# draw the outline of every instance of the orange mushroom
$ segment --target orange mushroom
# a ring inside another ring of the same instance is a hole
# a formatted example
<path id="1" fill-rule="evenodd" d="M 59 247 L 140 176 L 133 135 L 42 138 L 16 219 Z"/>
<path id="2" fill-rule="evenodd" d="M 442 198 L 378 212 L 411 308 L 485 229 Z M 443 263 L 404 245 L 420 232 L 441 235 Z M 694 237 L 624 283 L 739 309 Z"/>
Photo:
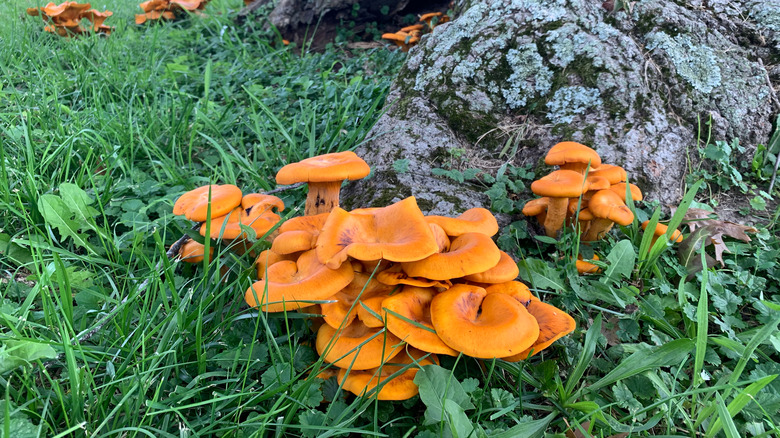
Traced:
<path id="1" fill-rule="evenodd" d="M 180 260 L 187 263 L 199 263 L 203 261 L 205 257 L 205 246 L 193 240 L 189 240 L 181 246 L 179 253 Z M 214 248 L 210 247 L 210 260 L 213 256 Z"/>
<path id="2" fill-rule="evenodd" d="M 519 269 L 516 262 L 512 258 L 510 255 L 503 251 L 500 251 L 500 259 L 497 265 L 485 271 L 464 276 L 464 280 L 475 282 L 492 284 L 501 283 L 514 280 L 519 274 Z"/>
<path id="3" fill-rule="evenodd" d="M 594 217 L 587 232 L 582 237 L 582 241 L 593 241 L 601 239 L 611 228 L 614 222 L 624 226 L 629 225 L 634 219 L 634 215 L 619 196 L 610 190 L 600 190 L 590 199 L 588 208 Z"/>
<path id="4" fill-rule="evenodd" d="M 354 279 L 354 273 L 349 264 L 345 264 L 336 270 L 329 269 L 318 261 L 315 252 L 312 250 L 301 254 L 297 261 L 280 261 L 267 267 L 267 277 L 254 283 L 245 293 L 245 300 L 252 307 L 262 306 L 262 310 L 270 312 L 278 312 L 306 307 L 311 301 L 328 299 L 345 287 Z"/>
<path id="5" fill-rule="evenodd" d="M 472 232 L 463 234 L 452 240 L 449 251 L 442 253 L 436 253 L 416 261 L 402 263 L 403 270 L 411 277 L 421 277 L 433 280 L 447 280 L 484 272 L 497 265 L 501 258 L 501 252 L 491 238 L 485 234 Z"/>
<path id="6" fill-rule="evenodd" d="M 210 205 L 211 209 L 211 218 L 214 218 L 227 215 L 236 207 L 241 204 L 242 197 L 242 193 L 240 189 L 234 185 L 229 185 L 211 185 L 203 186 L 188 192 L 179 197 L 175 203 L 173 209 L 173 215 L 183 215 L 188 219 L 197 222 L 202 222 L 210 219 L 207 212 Z"/>
<path id="7" fill-rule="evenodd" d="M 589 165 L 592 169 L 601 166 L 601 159 L 597 153 L 592 149 L 579 143 L 570 141 L 565 141 L 557 144 L 551 148 L 545 158 L 545 163 L 549 165 L 557 165 L 563 170 L 571 170 L 579 173 L 584 174 Z"/>
<path id="8" fill-rule="evenodd" d="M 341 369 L 338 374 L 338 380 L 344 389 L 358 396 L 365 396 L 380 385 L 381 389 L 374 395 L 379 400 L 406 400 L 418 394 L 418 388 L 414 382 L 414 377 L 421 366 L 439 363 L 438 358 L 418 349 L 410 348 L 405 352 L 397 355 L 390 364 L 385 364 L 377 368 L 366 370 L 351 370 L 348 374 L 346 369 Z M 395 374 L 405 369 L 401 374 L 391 378 Z"/>
<path id="9" fill-rule="evenodd" d="M 359 320 L 355 320 L 349 325 L 340 330 L 334 328 L 327 324 L 322 325 L 317 332 L 316 345 L 316 350 L 326 362 L 331 363 L 340 368 L 356 370 L 364 370 L 378 367 L 404 350 L 404 343 L 397 337 L 385 330 L 369 328 Z"/>
<path id="10" fill-rule="evenodd" d="M 651 247 L 654 245 L 658 238 L 668 233 L 668 226 L 660 223 L 657 223 L 654 231 L 654 235 L 651 242 Z M 682 234 L 679 230 L 675 229 L 671 235 L 669 239 L 670 242 L 677 243 L 682 242 L 683 238 Z M 642 229 L 645 230 L 649 224 L 649 220 L 645 221 L 641 224 Z"/>
<path id="11" fill-rule="evenodd" d="M 340 266 L 349 256 L 359 260 L 375 260 L 384 259 L 397 262 L 405 262 L 424 258 L 438 251 L 438 246 L 431 230 L 418 206 L 414 197 L 410 197 L 391 205 L 362 214 L 351 213 L 339 208 L 334 209 L 329 216 L 320 234 L 316 247 L 317 256 L 323 263 L 332 268 Z"/>
<path id="12" fill-rule="evenodd" d="M 457 284 L 448 290 L 435 296 L 431 304 L 431 320 L 437 334 L 448 346 L 469 356 L 486 359 L 506 357 L 521 353 L 533 345 L 539 336 L 539 326 L 524 305 L 511 296 L 500 293 L 489 293 L 484 289 L 470 285 Z"/>
<path id="13" fill-rule="evenodd" d="M 556 237 L 558 231 L 562 228 L 565 221 L 569 202 L 569 198 L 574 198 L 578 197 L 588 190 L 588 184 L 583 175 L 573 170 L 558 170 L 547 175 L 536 181 L 531 184 L 531 190 L 537 195 L 549 198 L 547 212 L 545 219 L 544 225 L 546 233 L 549 237 Z"/>
<path id="14" fill-rule="evenodd" d="M 308 184 L 308 191 L 304 214 L 307 216 L 330 212 L 339 206 L 339 194 L 342 182 L 346 180 L 352 180 L 364 178 L 370 173 L 370 169 L 366 162 L 351 151 L 327 154 L 305 159 L 299 162 L 289 164 L 281 168 L 276 176 L 276 183 L 286 185 L 304 182 Z"/>
<path id="15" fill-rule="evenodd" d="M 401 293 L 395 294 L 385 299 L 382 304 L 383 308 L 387 310 L 387 318 L 386 325 L 388 330 L 412 346 L 427 352 L 455 356 L 459 353 L 446 344 L 437 334 L 432 324 L 430 306 L 436 292 L 430 288 L 405 286 Z"/>
<path id="16" fill-rule="evenodd" d="M 530 301 L 526 306 L 528 311 L 537 322 L 539 329 L 539 336 L 533 344 L 521 353 L 503 358 L 505 360 L 512 362 L 523 360 L 535 354 L 551 345 L 554 342 L 567 334 L 572 332 L 576 328 L 576 324 L 574 320 L 570 315 L 551 305 L 540 301 Z"/>
<path id="17" fill-rule="evenodd" d="M 488 236 L 493 236 L 498 232 L 499 228 L 496 218 L 489 210 L 482 208 L 471 208 L 455 218 L 433 215 L 424 217 L 429 224 L 436 224 L 440 226 L 449 237 L 456 237 L 466 233 L 475 232 L 484 234 Z"/>

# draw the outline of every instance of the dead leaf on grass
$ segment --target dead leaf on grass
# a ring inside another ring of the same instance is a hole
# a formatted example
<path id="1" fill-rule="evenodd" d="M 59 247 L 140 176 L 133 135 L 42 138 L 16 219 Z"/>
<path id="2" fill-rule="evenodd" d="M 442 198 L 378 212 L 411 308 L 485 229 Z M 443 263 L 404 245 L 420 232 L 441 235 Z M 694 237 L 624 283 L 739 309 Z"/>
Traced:
<path id="1" fill-rule="evenodd" d="M 705 259 L 708 269 L 718 264 L 725 267 L 722 254 L 729 251 L 724 242 L 724 237 L 729 237 L 746 242 L 752 241 L 746 233 L 755 233 L 759 230 L 752 227 L 718 219 L 716 214 L 702 209 L 689 209 L 684 216 L 683 223 L 687 224 L 692 232 L 678 247 L 678 253 L 681 263 L 688 269 L 689 277 L 702 270 L 702 261 L 699 253 L 701 246 L 713 245 L 715 254 L 714 258 L 705 253 Z"/>

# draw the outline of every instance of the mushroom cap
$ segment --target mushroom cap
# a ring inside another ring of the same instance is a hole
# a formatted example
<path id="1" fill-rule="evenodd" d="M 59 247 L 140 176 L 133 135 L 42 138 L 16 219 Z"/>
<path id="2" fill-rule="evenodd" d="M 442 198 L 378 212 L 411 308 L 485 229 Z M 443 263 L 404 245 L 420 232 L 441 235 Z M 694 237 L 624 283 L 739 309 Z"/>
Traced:
<path id="1" fill-rule="evenodd" d="M 572 317 L 566 313 L 552 305 L 539 301 L 530 301 L 527 306 L 528 311 L 538 323 L 539 329 L 539 335 L 536 341 L 526 350 L 514 356 L 505 357 L 504 360 L 511 361 L 516 361 L 523 360 L 535 354 L 549 346 L 558 339 L 573 331 L 576 327 L 576 323 Z"/>
<path id="2" fill-rule="evenodd" d="M 583 193 L 587 191 L 589 187 L 582 174 L 571 170 L 557 170 L 531 183 L 531 189 L 536 195 L 554 198 L 567 198 L 578 197 Z"/>
<path id="3" fill-rule="evenodd" d="M 352 151 L 326 154 L 305 159 L 299 162 L 288 164 L 281 168 L 276 176 L 276 183 L 285 185 L 301 182 L 328 182 L 361 179 L 370 174 L 370 169 L 367 163 Z"/>
<path id="4" fill-rule="evenodd" d="M 549 197 L 542 197 L 540 198 L 534 199 L 527 201 L 522 210 L 522 214 L 526 216 L 533 217 L 546 212 L 549 202 Z"/>
<path id="5" fill-rule="evenodd" d="M 452 286 L 452 282 L 448 280 L 433 280 L 422 277 L 412 277 L 403 271 L 401 264 L 397 264 L 383 271 L 382 271 L 377 274 L 377 280 L 386 285 L 397 285 L 401 284 L 406 285 L 422 287 L 435 287 L 443 289 L 447 289 Z"/>
<path id="6" fill-rule="evenodd" d="M 378 367 L 404 350 L 405 344 L 398 338 L 386 330 L 369 328 L 357 319 L 340 331 L 327 324 L 322 325 L 317 332 L 316 347 L 318 352 L 326 362 L 331 363 L 340 368 L 356 370 L 364 370 Z"/>
<path id="7" fill-rule="evenodd" d="M 263 311 L 274 312 L 297 309 L 311 305 L 308 301 L 328 299 L 345 287 L 354 279 L 354 273 L 349 264 L 345 264 L 337 270 L 331 270 L 319 262 L 314 251 L 312 250 L 301 254 L 297 261 L 289 261 L 285 260 L 275 263 L 267 268 L 267 278 L 256 282 L 245 292 L 245 300 L 252 307 L 262 306 Z"/>
<path id="8" fill-rule="evenodd" d="M 262 236 L 272 229 L 282 218 L 269 209 L 253 208 L 249 213 L 240 207 L 236 207 L 231 213 L 225 216 L 213 218 L 210 222 L 210 233 L 209 237 L 213 238 L 234 239 L 241 237 L 246 238 L 248 234 L 240 227 L 245 226 L 252 228 L 257 236 Z M 207 229 L 207 221 L 201 225 L 200 234 L 205 237 Z"/>
<path id="9" fill-rule="evenodd" d="M 395 42 L 405 43 L 407 38 L 409 37 L 409 34 L 405 32 L 399 31 L 400 32 L 392 33 L 386 33 L 382 34 L 381 38 L 384 39 Z"/>
<path id="10" fill-rule="evenodd" d="M 258 256 L 255 261 L 257 268 L 257 278 L 262 279 L 265 277 L 267 268 L 277 262 L 284 260 L 292 260 L 287 256 L 276 253 L 269 249 L 261 252 Z"/>
<path id="11" fill-rule="evenodd" d="M 56 6 L 52 1 L 41 9 L 45 14 L 55 20 L 55 24 L 59 24 L 60 20 L 64 21 L 77 20 L 81 18 L 82 13 L 91 8 L 90 3 L 80 4 L 74 1 L 66 1 Z"/>
<path id="12" fill-rule="evenodd" d="M 622 199 L 626 202 L 626 183 L 617 183 L 612 185 L 609 189 L 617 194 Z M 633 184 L 628 184 L 630 193 L 633 201 L 640 201 L 644 198 L 640 188 Z"/>
<path id="13" fill-rule="evenodd" d="M 611 184 L 607 178 L 600 176 L 588 174 L 586 179 L 588 186 L 588 190 L 604 190 L 609 189 Z"/>
<path id="14" fill-rule="evenodd" d="M 330 213 L 329 212 L 308 216 L 301 216 L 290 218 L 280 225 L 279 232 L 282 233 L 289 231 L 294 231 L 298 230 L 303 231 L 307 231 L 314 235 L 318 235 L 325 223 Z"/>
<path id="15" fill-rule="evenodd" d="M 579 274 L 583 275 L 586 274 L 597 273 L 601 272 L 601 268 L 594 264 L 583 260 L 581 254 L 575 262 L 575 266 Z M 594 253 L 592 260 L 599 260 L 599 256 Z"/>
<path id="16" fill-rule="evenodd" d="M 227 215 L 236 207 L 241 204 L 242 194 L 241 190 L 234 185 L 224 184 L 226 185 L 209 185 L 200 187 L 191 191 L 187 192 L 178 198 L 174 205 L 173 212 L 174 215 L 184 215 L 188 219 L 197 222 L 202 222 L 210 219 L 207 213 L 209 205 L 209 198 L 211 201 L 211 218 Z"/>
<path id="17" fill-rule="evenodd" d="M 419 21 L 429 21 L 436 17 L 440 17 L 444 14 L 441 12 L 430 12 L 432 13 L 427 13 L 422 15 L 419 17 Z"/>
<path id="18" fill-rule="evenodd" d="M 322 262 L 332 268 L 341 265 L 349 256 L 359 260 L 373 260 L 384 259 L 397 262 L 403 262 L 422 259 L 438 251 L 436 240 L 413 196 L 391 205 L 363 214 L 350 213 L 340 208 L 334 209 L 330 214 L 320 234 L 316 247 L 317 255 Z"/>
<path id="19" fill-rule="evenodd" d="M 424 217 L 426 221 L 431 224 L 436 224 L 442 227 L 447 235 L 454 237 L 467 233 L 476 232 L 491 236 L 495 235 L 499 229 L 497 221 L 495 217 L 489 210 L 482 208 L 472 208 L 464 212 L 456 218 L 452 218 L 433 215 Z"/>
<path id="20" fill-rule="evenodd" d="M 458 352 L 446 345 L 436 333 L 431 321 L 430 305 L 436 293 L 433 289 L 407 286 L 399 293 L 386 298 L 381 305 L 386 311 L 386 325 L 388 330 L 412 346 L 426 352 L 456 356 Z"/>
<path id="21" fill-rule="evenodd" d="M 589 202 L 589 210 L 595 217 L 607 219 L 624 226 L 629 225 L 634 219 L 634 215 L 619 196 L 610 190 L 600 190 L 593 195 Z"/>
<path id="22" fill-rule="evenodd" d="M 485 271 L 478 273 L 464 276 L 464 280 L 483 283 L 494 284 L 502 283 L 514 280 L 519 274 L 519 269 L 516 263 L 509 254 L 503 251 L 500 251 L 500 258 L 497 265 Z"/>
<path id="23" fill-rule="evenodd" d="M 382 302 L 389 296 L 388 292 L 381 295 L 371 297 L 365 300 L 361 300 L 357 313 L 358 319 L 366 325 L 366 326 L 374 328 L 384 327 L 386 314 L 382 309 Z M 381 318 L 377 318 L 378 314 Z"/>
<path id="24" fill-rule="evenodd" d="M 598 176 L 606 178 L 610 184 L 616 184 L 627 180 L 627 173 L 622 167 L 614 165 L 604 163 L 599 166 L 591 168 L 588 174 L 590 176 Z"/>
<path id="25" fill-rule="evenodd" d="M 486 359 L 506 357 L 517 354 L 531 347 L 539 336 L 539 326 L 524 305 L 511 296 L 500 293 L 487 293 L 485 289 L 473 286 L 459 284 L 435 296 L 431 304 L 431 317 L 433 325 L 438 335 L 448 346 L 469 356 Z"/>
<path id="26" fill-rule="evenodd" d="M 189 11 L 193 11 L 200 8 L 202 0 L 169 0 L 171 6 L 176 6 L 182 9 L 188 10 Z"/>
<path id="27" fill-rule="evenodd" d="M 413 25 L 407 26 L 400 29 L 399 32 L 401 32 L 410 33 L 414 31 L 420 31 L 424 29 L 424 25 L 420 24 L 415 24 Z"/>
<path id="28" fill-rule="evenodd" d="M 659 237 L 667 233 L 668 229 L 668 226 L 657 222 L 654 232 L 654 236 Z M 680 243 L 683 239 L 683 235 L 679 230 L 675 230 L 672 234 L 669 240 L 673 242 Z M 644 221 L 641 225 L 642 229 L 645 231 L 649 223 L 649 219 L 648 221 Z"/>
<path id="29" fill-rule="evenodd" d="M 348 375 L 346 369 L 339 369 L 338 380 L 344 389 L 358 396 L 363 396 L 378 386 L 383 385 L 375 397 L 379 400 L 406 400 L 418 394 L 418 388 L 413 380 L 420 367 L 427 365 L 440 363 L 434 354 L 425 357 L 427 353 L 410 347 L 406 352 L 400 354 L 392 359 L 392 364 L 385 364 L 381 367 L 367 370 L 351 370 Z M 414 364 L 399 375 L 388 380 L 390 376 L 402 370 L 410 364 Z"/>
<path id="30" fill-rule="evenodd" d="M 450 238 L 442 227 L 434 223 L 429 223 L 429 226 L 433 234 L 440 252 L 444 252 L 449 250 L 451 242 Z"/>
<path id="31" fill-rule="evenodd" d="M 461 235 L 452 240 L 449 252 L 433 254 L 417 261 L 402 263 L 402 268 L 410 277 L 421 277 L 436 280 L 448 280 L 486 271 L 498 264 L 501 258 L 500 251 L 490 237 L 484 234 L 471 232 Z"/>
<path id="32" fill-rule="evenodd" d="M 386 294 L 390 292 L 391 288 L 371 278 L 369 274 L 361 273 L 355 273 L 352 281 L 344 288 L 338 292 L 330 299 L 335 302 L 321 303 L 321 309 L 325 322 L 333 328 L 337 328 L 349 325 L 358 314 L 361 305 L 355 301 L 364 301 L 381 294 Z M 384 326 L 383 322 L 379 327 Z"/>
<path id="33" fill-rule="evenodd" d="M 539 299 L 531 293 L 530 289 L 523 283 L 518 281 L 508 281 L 508 282 L 492 285 L 488 285 L 485 289 L 488 295 L 496 293 L 507 295 L 513 298 L 517 301 L 525 306 L 530 301 L 538 301 Z"/>
<path id="34" fill-rule="evenodd" d="M 282 232 L 273 240 L 271 249 L 275 252 L 281 254 L 290 254 L 301 251 L 306 251 L 314 249 L 317 240 L 317 236 L 302 230 L 294 230 L 292 231 Z"/>
<path id="35" fill-rule="evenodd" d="M 594 149 L 573 141 L 565 141 L 557 144 L 551 148 L 545 158 L 545 164 L 552 165 L 565 166 L 568 164 L 587 164 L 589 161 L 592 169 L 601 166 L 601 159 Z"/>
<path id="36" fill-rule="evenodd" d="M 205 246 L 193 240 L 189 240 L 180 247 L 179 256 L 181 261 L 189 263 L 199 263 L 203 261 L 205 257 Z M 213 255 L 214 249 L 212 246 L 210 249 L 210 260 Z"/>
<path id="37" fill-rule="evenodd" d="M 589 208 L 585 208 L 579 211 L 578 221 L 590 221 L 594 219 L 595 219 L 595 217 L 592 213 Z"/>
<path id="38" fill-rule="evenodd" d="M 246 210 L 257 209 L 265 209 L 274 208 L 278 211 L 282 212 L 285 208 L 284 202 L 279 198 L 275 196 L 258 193 L 252 193 L 250 194 L 243 195 L 241 202 L 241 206 Z"/>
<path id="39" fill-rule="evenodd" d="M 139 5 L 142 10 L 147 13 L 154 11 L 161 11 L 166 9 L 169 4 L 169 0 L 148 0 L 143 2 Z"/>

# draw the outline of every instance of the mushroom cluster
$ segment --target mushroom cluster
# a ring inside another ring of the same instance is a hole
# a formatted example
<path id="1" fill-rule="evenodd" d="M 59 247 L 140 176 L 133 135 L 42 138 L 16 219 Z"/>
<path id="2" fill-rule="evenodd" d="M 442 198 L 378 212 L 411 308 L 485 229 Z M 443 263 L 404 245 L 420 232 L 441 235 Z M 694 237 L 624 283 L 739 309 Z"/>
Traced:
<path id="1" fill-rule="evenodd" d="M 449 17 L 441 12 L 422 14 L 419 18 L 420 23 L 404 27 L 398 31 L 393 33 L 386 33 L 382 35 L 382 38 L 392 42 L 398 46 L 405 52 L 418 43 L 422 35 L 427 32 L 432 31 L 437 25 L 445 23 L 449 21 Z"/>
<path id="2" fill-rule="evenodd" d="M 47 24 L 43 29 L 47 32 L 54 33 L 60 36 L 67 37 L 85 34 L 91 32 L 96 32 L 109 35 L 113 28 L 103 24 L 107 17 L 112 15 L 111 11 L 100 12 L 95 9 L 91 9 L 90 3 L 82 4 L 75 2 L 67 1 L 56 6 L 52 1 L 43 7 L 31 8 L 26 9 L 27 14 L 31 16 L 41 16 Z M 86 28 L 81 22 L 85 19 L 91 23 Z"/>
<path id="3" fill-rule="evenodd" d="M 209 0 L 147 0 L 139 5 L 144 13 L 135 15 L 135 23 L 140 25 L 149 20 L 154 20 L 165 19 L 172 20 L 185 13 L 191 13 L 200 14 L 205 7 Z"/>
<path id="4" fill-rule="evenodd" d="M 635 201 L 643 200 L 641 190 L 633 184 L 627 184 L 627 172 L 621 167 L 603 163 L 597 153 L 592 149 L 579 143 L 569 141 L 559 143 L 552 147 L 546 156 L 545 163 L 560 168 L 532 183 L 531 190 L 541 197 L 527 202 L 522 211 L 525 216 L 535 216 L 544 227 L 547 235 L 554 238 L 567 222 L 573 226 L 576 219 L 582 232 L 582 241 L 593 241 L 601 239 L 612 227 L 615 223 L 625 226 L 634 221 L 634 215 L 626 204 L 628 195 Z"/>
<path id="5" fill-rule="evenodd" d="M 418 394 L 413 379 L 419 365 L 438 363 L 437 354 L 456 356 L 461 353 L 478 358 L 520 361 L 538 352 L 576 328 L 572 316 L 536 298 L 524 284 L 515 280 L 519 273 L 516 263 L 491 240 L 499 228 L 494 215 L 482 208 L 469 209 L 458 217 L 424 216 L 413 196 L 385 207 L 345 210 L 339 207 L 339 189 L 344 180 L 361 178 L 369 174 L 369 166 L 352 151 L 315 157 L 283 167 L 277 175 L 277 184 L 308 183 L 309 189 L 304 216 L 292 218 L 281 224 L 270 248 L 257 256 L 257 280 L 245 292 L 246 303 L 269 313 L 305 309 L 308 313 L 322 315 L 316 338 L 316 348 L 324 361 L 339 369 L 338 380 L 346 390 L 362 396 L 381 384 L 377 397 L 384 400 L 404 400 Z"/>
<path id="6" fill-rule="evenodd" d="M 276 226 L 281 219 L 277 213 L 285 208 L 282 200 L 275 196 L 256 193 L 244 194 L 236 185 L 205 185 L 184 194 L 174 203 L 173 214 L 183 216 L 199 224 L 199 231 L 202 236 L 214 239 L 221 239 L 237 250 L 244 247 L 240 243 L 247 238 L 251 229 L 257 236 L 263 236 Z M 205 257 L 205 246 L 193 240 L 189 240 L 180 248 L 179 255 L 182 261 L 190 263 L 201 263 Z M 212 246 L 209 257 L 214 255 Z"/>

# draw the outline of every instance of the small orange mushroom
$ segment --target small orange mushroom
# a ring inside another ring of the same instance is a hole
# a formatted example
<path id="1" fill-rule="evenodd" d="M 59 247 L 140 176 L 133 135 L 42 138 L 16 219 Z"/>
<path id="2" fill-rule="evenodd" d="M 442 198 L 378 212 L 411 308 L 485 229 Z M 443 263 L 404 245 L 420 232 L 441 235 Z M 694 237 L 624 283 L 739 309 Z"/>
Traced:
<path id="1" fill-rule="evenodd" d="M 242 197 L 242 193 L 240 189 L 234 185 L 211 185 L 203 186 L 185 193 L 176 200 L 173 209 L 173 215 L 183 215 L 188 219 L 196 222 L 200 222 L 226 215 L 241 204 Z M 211 217 L 208 216 L 209 205 L 211 208 Z"/>
<path id="2" fill-rule="evenodd" d="M 359 320 L 355 320 L 349 325 L 340 330 L 334 328 L 327 324 L 322 325 L 317 332 L 316 345 L 316 350 L 326 362 L 331 363 L 340 368 L 358 370 L 364 370 L 378 367 L 404 350 L 405 344 L 398 338 L 386 330 L 369 328 Z"/>
<path id="3" fill-rule="evenodd" d="M 375 395 L 378 400 L 406 400 L 418 394 L 418 388 L 414 382 L 414 377 L 421 366 L 440 363 L 435 355 L 431 355 L 417 349 L 410 348 L 405 352 L 400 354 L 391 360 L 391 364 L 385 364 L 377 368 L 366 370 L 352 370 L 347 374 L 347 369 L 341 369 L 338 374 L 338 379 L 344 389 L 358 396 L 365 396 L 372 390 L 381 385 L 381 389 Z M 403 373 L 390 379 L 390 376 L 408 367 Z"/>
<path id="4" fill-rule="evenodd" d="M 363 178 L 371 172 L 367 163 L 351 151 L 327 154 L 305 159 L 299 162 L 289 164 L 281 168 L 276 176 L 276 183 L 286 185 L 302 182 L 307 183 L 309 190 L 307 196 L 304 214 L 307 216 L 330 212 L 339 205 L 339 196 L 341 185 L 344 180 L 354 180 Z"/>

